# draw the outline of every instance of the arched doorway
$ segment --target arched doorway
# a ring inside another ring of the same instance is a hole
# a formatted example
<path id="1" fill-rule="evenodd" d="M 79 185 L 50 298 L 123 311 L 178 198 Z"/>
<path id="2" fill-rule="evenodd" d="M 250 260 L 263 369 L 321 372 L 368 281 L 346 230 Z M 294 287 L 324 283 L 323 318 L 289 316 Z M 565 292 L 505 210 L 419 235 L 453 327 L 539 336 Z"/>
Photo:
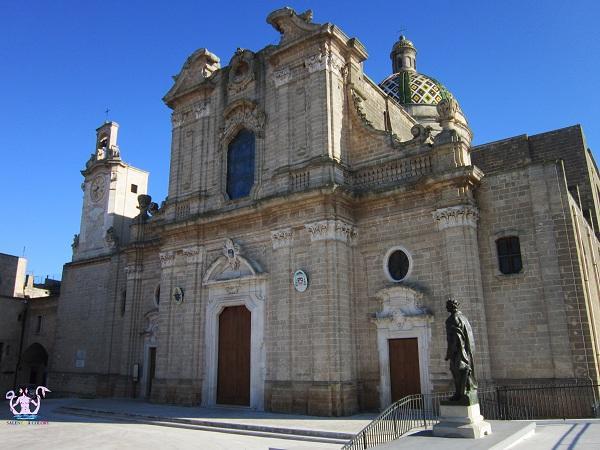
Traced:
<path id="1" fill-rule="evenodd" d="M 238 306 L 231 306 L 224 308 L 219 316 L 218 366 L 217 387 L 217 403 L 221 404 L 246 406 L 250 406 L 250 367 L 251 345 L 251 312 L 243 305 Z"/>
<path id="2" fill-rule="evenodd" d="M 266 357 L 264 347 L 264 332 L 265 302 L 267 295 L 267 274 L 261 271 L 257 263 L 252 263 L 241 255 L 239 245 L 226 238 L 223 249 L 223 254 L 212 263 L 205 274 L 202 285 L 208 289 L 208 300 L 205 316 L 205 356 L 202 401 L 203 406 L 213 406 L 217 404 L 245 405 L 257 410 L 264 410 L 264 388 L 266 369 Z M 226 379 L 230 375 L 240 376 L 239 380 Z M 243 363 L 232 359 L 248 360 Z M 226 372 L 240 372 L 235 374 Z"/>
<path id="3" fill-rule="evenodd" d="M 148 399 L 152 397 L 152 389 L 156 373 L 156 361 L 158 342 L 159 318 L 158 308 L 154 309 L 145 314 L 146 324 L 146 328 L 143 333 L 144 339 L 144 361 L 142 373 L 142 390 L 140 393 L 141 396 Z"/>
<path id="4" fill-rule="evenodd" d="M 46 386 L 47 374 L 48 354 L 45 348 L 40 343 L 34 343 L 25 350 L 22 356 L 21 378 L 24 383 L 39 386 Z"/>

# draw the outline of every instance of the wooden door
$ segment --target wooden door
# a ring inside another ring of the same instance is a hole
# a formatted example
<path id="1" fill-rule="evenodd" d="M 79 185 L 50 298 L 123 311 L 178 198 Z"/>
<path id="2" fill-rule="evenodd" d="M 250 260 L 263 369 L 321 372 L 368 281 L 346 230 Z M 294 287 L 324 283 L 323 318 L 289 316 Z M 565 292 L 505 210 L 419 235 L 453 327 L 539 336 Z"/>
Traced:
<path id="1" fill-rule="evenodd" d="M 391 398 L 392 402 L 396 401 L 408 395 L 421 393 L 419 361 L 418 354 L 418 342 L 417 338 L 407 338 L 405 339 L 392 339 L 388 340 L 389 350 L 390 375 L 391 385 Z"/>
<path id="2" fill-rule="evenodd" d="M 146 396 L 149 397 L 151 396 L 152 385 L 155 374 L 156 360 L 156 347 L 151 347 L 147 350 L 149 351 L 148 356 L 149 361 L 148 364 L 148 374 L 147 389 Z"/>
<path id="3" fill-rule="evenodd" d="M 219 338 L 218 361 L 217 403 L 222 404 L 250 406 L 250 350 L 251 328 L 251 312 L 244 306 L 226 307 L 219 316 Z"/>

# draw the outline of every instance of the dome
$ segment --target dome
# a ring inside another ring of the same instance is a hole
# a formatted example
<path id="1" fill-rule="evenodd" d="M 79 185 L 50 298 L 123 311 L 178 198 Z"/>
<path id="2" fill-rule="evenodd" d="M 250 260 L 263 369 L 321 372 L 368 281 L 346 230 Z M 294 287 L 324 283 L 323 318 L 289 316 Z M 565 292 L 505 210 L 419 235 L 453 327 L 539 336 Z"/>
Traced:
<path id="1" fill-rule="evenodd" d="M 436 105 L 442 100 L 452 97 L 452 94 L 438 81 L 426 75 L 417 73 L 416 71 L 403 70 L 388 77 L 379 85 L 385 93 L 389 95 L 399 103 L 403 105 L 410 104 L 419 104 Z"/>
<path id="2" fill-rule="evenodd" d="M 404 36 L 400 36 L 399 40 L 394 44 L 390 55 L 393 73 L 381 82 L 379 86 L 382 90 L 405 109 L 416 121 L 425 126 L 430 126 L 434 132 L 441 131 L 439 115 L 436 106 L 445 99 L 457 99 L 440 82 L 429 76 L 416 72 L 416 60 L 417 50 L 413 43 Z M 457 117 L 457 126 L 462 137 L 470 143 L 472 134 L 465 116 L 458 106 Z"/>

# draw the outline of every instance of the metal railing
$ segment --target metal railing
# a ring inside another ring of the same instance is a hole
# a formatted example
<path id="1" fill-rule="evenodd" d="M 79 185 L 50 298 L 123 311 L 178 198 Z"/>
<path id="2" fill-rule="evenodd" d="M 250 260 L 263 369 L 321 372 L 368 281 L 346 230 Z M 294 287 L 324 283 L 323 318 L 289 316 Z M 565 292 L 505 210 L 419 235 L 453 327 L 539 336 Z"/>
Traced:
<path id="1" fill-rule="evenodd" d="M 489 417 L 498 420 L 517 420 L 583 418 L 597 417 L 599 412 L 598 395 L 600 385 L 594 384 L 568 384 L 570 385 L 511 387 L 497 387 L 497 414 Z"/>
<path id="2" fill-rule="evenodd" d="M 586 383 L 579 384 L 487 387 L 478 389 L 478 396 L 481 413 L 488 420 L 528 420 L 552 418 L 575 418 L 596 417 L 600 414 L 599 393 L 600 385 Z M 344 446 L 342 450 L 363 450 L 392 441 L 413 430 L 421 428 L 427 429 L 439 422 L 440 402 L 449 398 L 452 392 L 429 394 L 417 394 L 404 397 L 391 405 Z"/>

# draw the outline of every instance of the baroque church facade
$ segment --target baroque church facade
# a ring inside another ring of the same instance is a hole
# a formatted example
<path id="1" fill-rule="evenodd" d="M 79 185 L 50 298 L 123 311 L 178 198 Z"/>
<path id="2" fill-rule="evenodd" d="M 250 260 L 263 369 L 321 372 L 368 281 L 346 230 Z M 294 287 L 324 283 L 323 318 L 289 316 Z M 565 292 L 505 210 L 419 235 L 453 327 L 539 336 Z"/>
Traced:
<path id="1" fill-rule="evenodd" d="M 64 269 L 48 383 L 53 390 L 82 395 L 147 398 L 151 401 L 197 405 L 238 405 L 263 410 L 320 415 L 348 415 L 360 411 L 381 409 L 407 394 L 449 390 L 450 376 L 445 360 L 445 301 L 452 296 L 473 325 L 477 376 L 482 385 L 598 378 L 599 274 L 598 211 L 600 188 L 598 172 L 579 125 L 534 136 L 525 135 L 473 147 L 471 129 L 456 99 L 440 82 L 416 71 L 416 47 L 403 36 L 392 48 L 392 74 L 378 85 L 362 71 L 368 53 L 362 44 L 330 23 L 313 24 L 311 11 L 300 14 L 285 7 L 270 14 L 266 20 L 281 35 L 280 42 L 256 52 L 239 48 L 223 68 L 217 56 L 202 48 L 188 57 L 164 100 L 172 110 L 172 142 L 168 197 L 159 205 L 148 196 L 147 173 L 124 163 L 117 142 L 118 124 L 108 121 L 97 130 L 96 148 L 84 171 L 82 226 L 73 243 L 73 259 Z"/>

